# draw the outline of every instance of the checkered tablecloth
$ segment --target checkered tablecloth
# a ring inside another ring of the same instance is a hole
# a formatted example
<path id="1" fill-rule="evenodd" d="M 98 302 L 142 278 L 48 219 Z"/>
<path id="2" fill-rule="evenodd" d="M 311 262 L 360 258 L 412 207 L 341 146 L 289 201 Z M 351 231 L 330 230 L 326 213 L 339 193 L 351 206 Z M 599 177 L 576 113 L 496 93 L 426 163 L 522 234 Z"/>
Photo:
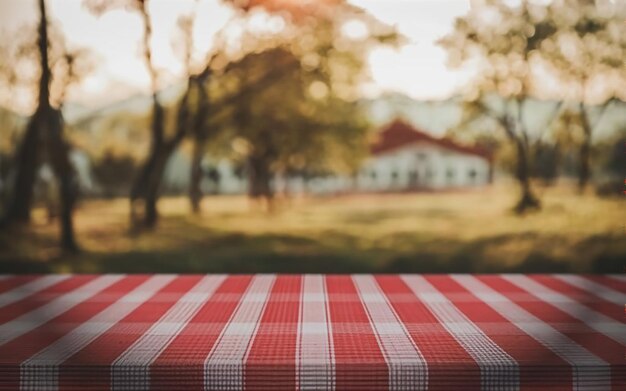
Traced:
<path id="1" fill-rule="evenodd" d="M 559 389 L 626 390 L 624 307 L 626 300 L 626 278 L 622 276 L 530 275 L 324 275 L 76 275 L 10 276 L 0 276 L 0 390 L 34 389 L 39 390 L 129 389 L 222 390 L 255 389 L 274 390 L 301 389 L 375 390 Z"/>

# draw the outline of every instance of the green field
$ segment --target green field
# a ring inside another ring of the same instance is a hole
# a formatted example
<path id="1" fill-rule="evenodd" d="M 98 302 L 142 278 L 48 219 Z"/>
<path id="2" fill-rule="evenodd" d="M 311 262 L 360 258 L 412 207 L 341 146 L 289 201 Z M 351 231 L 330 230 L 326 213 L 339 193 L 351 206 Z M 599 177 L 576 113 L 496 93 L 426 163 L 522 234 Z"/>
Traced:
<path id="1" fill-rule="evenodd" d="M 280 201 L 276 212 L 269 214 L 257 209 L 243 196 L 218 196 L 204 199 L 203 216 L 190 216 L 185 198 L 165 198 L 159 203 L 163 216 L 158 230 L 139 236 L 131 235 L 128 230 L 128 202 L 124 199 L 105 201 L 83 201 L 76 215 L 78 238 L 84 252 L 69 256 L 60 254 L 56 242 L 56 225 L 46 224 L 44 210 L 36 210 L 34 227 L 0 236 L 0 272 L 11 272 L 335 272 L 623 272 L 626 256 L 626 212 L 622 199 L 601 199 L 591 195 L 577 195 L 567 186 L 538 190 L 543 201 L 543 211 L 519 217 L 509 211 L 515 199 L 515 191 L 500 187 L 461 192 L 379 195 L 356 195 L 327 198 L 292 199 Z"/>

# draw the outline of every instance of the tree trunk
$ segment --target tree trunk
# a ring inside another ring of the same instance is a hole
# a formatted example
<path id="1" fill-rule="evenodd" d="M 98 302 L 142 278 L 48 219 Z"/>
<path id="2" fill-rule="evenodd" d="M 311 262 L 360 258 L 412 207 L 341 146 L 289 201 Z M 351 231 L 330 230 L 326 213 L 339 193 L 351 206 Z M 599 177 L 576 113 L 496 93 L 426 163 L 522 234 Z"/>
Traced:
<path id="1" fill-rule="evenodd" d="M 131 220 L 132 228 L 136 229 L 140 228 L 151 229 L 155 227 L 159 217 L 157 206 L 162 179 L 167 163 L 178 143 L 171 142 L 166 144 L 162 143 L 157 147 L 153 147 L 148 158 L 144 164 L 137 179 L 134 183 L 131 192 Z"/>
<path id="2" fill-rule="evenodd" d="M 138 174 L 131 187 L 130 196 L 130 207 L 131 229 L 138 229 L 143 224 L 146 212 L 145 207 L 146 190 L 156 163 L 156 147 L 152 147 L 148 157 L 141 167 Z"/>
<path id="3" fill-rule="evenodd" d="M 591 178 L 590 162 L 591 154 L 591 126 L 588 115 L 583 103 L 580 103 L 580 114 L 583 132 L 583 140 L 580 146 L 579 155 L 579 168 L 578 189 L 581 194 L 584 192 Z"/>
<path id="4" fill-rule="evenodd" d="M 149 155 L 132 187 L 130 199 L 131 207 L 131 227 L 135 229 L 140 227 L 151 229 L 155 227 L 159 217 L 157 205 L 162 178 L 168 161 L 172 154 L 184 138 L 187 132 L 189 113 L 188 105 L 191 81 L 188 80 L 187 89 L 179 106 L 176 125 L 176 131 L 172 139 L 166 140 L 164 132 L 164 110 L 158 99 L 157 94 L 153 92 L 153 113 L 151 125 L 152 142 Z M 139 214 L 143 208 L 143 215 Z"/>
<path id="5" fill-rule="evenodd" d="M 39 109 L 29 121 L 27 128 L 15 157 L 15 169 L 12 184 L 9 190 L 7 206 L 6 212 L 2 219 L 0 225 L 8 227 L 18 223 L 28 223 L 30 220 L 30 214 L 34 196 L 34 185 L 38 168 L 40 164 L 40 141 L 41 133 L 39 116 L 42 116 Z"/>
<path id="6" fill-rule="evenodd" d="M 156 163 L 146 190 L 145 199 L 145 215 L 144 226 L 149 229 L 151 229 L 155 227 L 159 217 L 157 206 L 158 199 L 160 195 L 161 184 L 168 161 L 179 143 L 170 142 L 170 143 L 164 145 L 156 157 Z"/>
<path id="7" fill-rule="evenodd" d="M 509 139 L 514 143 L 516 151 L 516 171 L 515 175 L 520 187 L 520 197 L 513 210 L 518 214 L 524 214 L 527 210 L 540 209 L 541 204 L 539 200 L 534 194 L 532 190 L 530 181 L 531 173 L 528 136 L 526 130 L 523 119 L 523 114 L 524 100 L 517 100 L 517 121 L 507 115 L 503 120 L 504 129 Z"/>
<path id="8" fill-rule="evenodd" d="M 61 245 L 63 250 L 71 252 L 79 251 L 75 238 L 73 223 L 73 210 L 78 194 L 78 184 L 76 178 L 75 171 L 71 163 L 69 155 L 70 147 L 63 139 L 62 133 L 63 127 L 62 115 L 60 111 L 51 109 L 48 116 L 47 149 L 49 160 L 58 182 L 60 210 Z"/>
<path id="9" fill-rule="evenodd" d="M 531 209 L 540 209 L 540 202 L 532 191 L 530 181 L 530 172 L 528 150 L 527 146 L 522 139 L 517 138 L 515 141 L 517 157 L 516 177 L 519 183 L 521 191 L 521 195 L 519 200 L 514 209 L 518 214 L 522 214 Z"/>
<path id="10" fill-rule="evenodd" d="M 51 73 L 48 61 L 48 42 L 47 19 L 44 0 L 38 0 L 38 6 L 40 14 L 37 45 L 40 58 L 40 71 L 38 105 L 34 114 L 30 119 L 15 159 L 16 166 L 15 177 L 8 203 L 7 211 L 0 225 L 9 226 L 18 223 L 26 223 L 30 221 L 30 214 L 32 206 L 34 193 L 34 184 L 40 162 L 40 156 L 41 128 L 45 123 L 47 115 L 50 109 L 49 96 Z"/>
<path id="11" fill-rule="evenodd" d="M 156 206 L 156 199 L 149 199 L 149 187 L 153 180 L 154 173 L 164 146 L 164 111 L 158 99 L 156 92 L 153 92 L 152 99 L 153 101 L 151 127 L 151 145 L 149 154 L 131 188 L 130 198 L 131 218 L 131 228 L 136 229 L 141 227 L 148 228 L 154 226 L 158 217 Z"/>
<path id="12" fill-rule="evenodd" d="M 144 228 L 148 229 L 152 229 L 155 227 L 159 217 L 157 206 L 158 198 L 159 197 L 158 190 L 159 189 L 155 190 L 151 189 L 147 191 L 144 201 L 145 203 L 145 212 L 143 224 Z"/>
<path id="13" fill-rule="evenodd" d="M 189 193 L 189 198 L 192 212 L 195 214 L 201 214 L 201 203 L 203 196 L 201 185 L 203 174 L 202 166 L 201 164 L 204 156 L 204 152 L 206 141 L 206 137 L 196 137 L 194 141 L 192 161 L 191 162 Z"/>
<path id="14" fill-rule="evenodd" d="M 210 68 L 208 64 L 204 71 L 199 75 L 193 79 L 193 83 L 190 86 L 194 85 L 198 92 L 198 100 L 193 121 L 194 146 L 192 160 L 190 170 L 189 197 L 192 213 L 197 214 L 201 214 L 201 203 L 203 196 L 201 185 L 203 174 L 202 166 L 201 165 L 208 137 L 207 121 L 209 106 L 209 97 L 204 84 L 210 75 Z"/>
<path id="15" fill-rule="evenodd" d="M 33 198 L 34 184 L 40 159 L 42 141 L 45 141 L 46 148 L 45 152 L 59 185 L 59 189 L 61 236 L 61 248 L 67 251 L 77 251 L 78 247 L 76 243 L 73 225 L 73 209 L 78 193 L 78 185 L 75 178 L 74 170 L 69 158 L 70 147 L 63 139 L 63 123 L 61 111 L 52 108 L 49 101 L 51 73 L 48 61 L 48 38 L 46 9 L 44 0 L 39 0 L 38 4 L 40 13 L 38 44 L 41 73 L 39 84 L 38 106 L 26 129 L 26 133 L 16 157 L 17 169 L 13 191 L 6 218 L 7 223 L 29 220 Z"/>
<path id="16" fill-rule="evenodd" d="M 273 190 L 270 183 L 272 175 L 269 165 L 269 161 L 264 155 L 256 155 L 252 154 L 248 159 L 249 188 L 248 193 L 251 198 L 254 199 L 266 202 L 267 209 L 269 212 L 272 208 L 273 194 Z"/>

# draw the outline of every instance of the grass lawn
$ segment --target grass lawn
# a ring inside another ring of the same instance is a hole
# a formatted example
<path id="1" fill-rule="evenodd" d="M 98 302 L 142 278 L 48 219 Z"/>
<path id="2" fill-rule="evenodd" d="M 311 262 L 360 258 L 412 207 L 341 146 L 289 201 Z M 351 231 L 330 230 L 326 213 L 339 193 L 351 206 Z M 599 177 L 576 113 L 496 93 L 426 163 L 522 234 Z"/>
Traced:
<path id="1" fill-rule="evenodd" d="M 84 201 L 76 214 L 78 238 L 84 252 L 70 256 L 60 254 L 57 245 L 57 227 L 46 223 L 44 210 L 36 210 L 34 227 L 0 235 L 0 272 L 338 272 L 622 272 L 626 261 L 626 212 L 622 199 L 601 199 L 591 195 L 577 196 L 571 187 L 563 186 L 539 190 L 543 203 L 543 211 L 519 217 L 509 211 L 516 197 L 515 190 L 501 186 L 461 192 L 381 195 L 360 195 L 283 201 L 275 213 L 267 214 L 253 208 L 245 197 L 235 196 L 207 197 L 203 203 L 203 216 L 190 216 L 186 198 L 166 198 L 159 205 L 163 216 L 156 231 L 138 236 L 128 234 L 128 202 L 124 199 L 104 201 Z"/>

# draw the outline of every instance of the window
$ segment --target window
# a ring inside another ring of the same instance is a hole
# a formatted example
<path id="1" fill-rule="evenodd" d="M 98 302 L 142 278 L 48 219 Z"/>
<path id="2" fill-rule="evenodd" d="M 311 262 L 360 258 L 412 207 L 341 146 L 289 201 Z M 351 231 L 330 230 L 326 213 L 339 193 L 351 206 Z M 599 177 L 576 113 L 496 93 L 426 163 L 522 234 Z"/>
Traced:
<path id="1" fill-rule="evenodd" d="M 217 168 L 213 167 L 210 167 L 209 169 L 205 171 L 205 174 L 210 181 L 216 184 L 219 184 L 221 177 L 220 173 Z"/>
<path id="2" fill-rule="evenodd" d="M 244 175 L 245 168 L 244 165 L 240 165 L 242 164 L 235 166 L 233 169 L 233 174 L 236 178 L 240 180 L 243 179 Z"/>
<path id="3" fill-rule="evenodd" d="M 449 168 L 446 173 L 447 178 L 449 179 L 453 179 L 455 174 L 453 169 Z"/>
<path id="4" fill-rule="evenodd" d="M 395 171 L 392 171 L 391 175 L 392 181 L 396 182 L 399 176 L 398 172 L 394 170 Z"/>
<path id="5" fill-rule="evenodd" d="M 473 168 L 468 171 L 468 178 L 471 180 L 469 181 L 473 183 L 475 182 L 477 177 L 477 173 L 476 169 Z"/>
<path id="6" fill-rule="evenodd" d="M 419 176 L 417 171 L 415 170 L 413 170 L 409 172 L 409 181 L 410 185 L 415 186 L 419 183 L 418 182 Z"/>
<path id="7" fill-rule="evenodd" d="M 376 171 L 372 170 L 370 173 L 370 176 L 372 180 L 376 180 L 377 176 L 377 175 Z"/>
<path id="8" fill-rule="evenodd" d="M 427 157 L 425 153 L 424 152 L 421 152 L 417 153 L 417 158 L 419 161 L 423 161 L 426 160 L 426 156 Z"/>

